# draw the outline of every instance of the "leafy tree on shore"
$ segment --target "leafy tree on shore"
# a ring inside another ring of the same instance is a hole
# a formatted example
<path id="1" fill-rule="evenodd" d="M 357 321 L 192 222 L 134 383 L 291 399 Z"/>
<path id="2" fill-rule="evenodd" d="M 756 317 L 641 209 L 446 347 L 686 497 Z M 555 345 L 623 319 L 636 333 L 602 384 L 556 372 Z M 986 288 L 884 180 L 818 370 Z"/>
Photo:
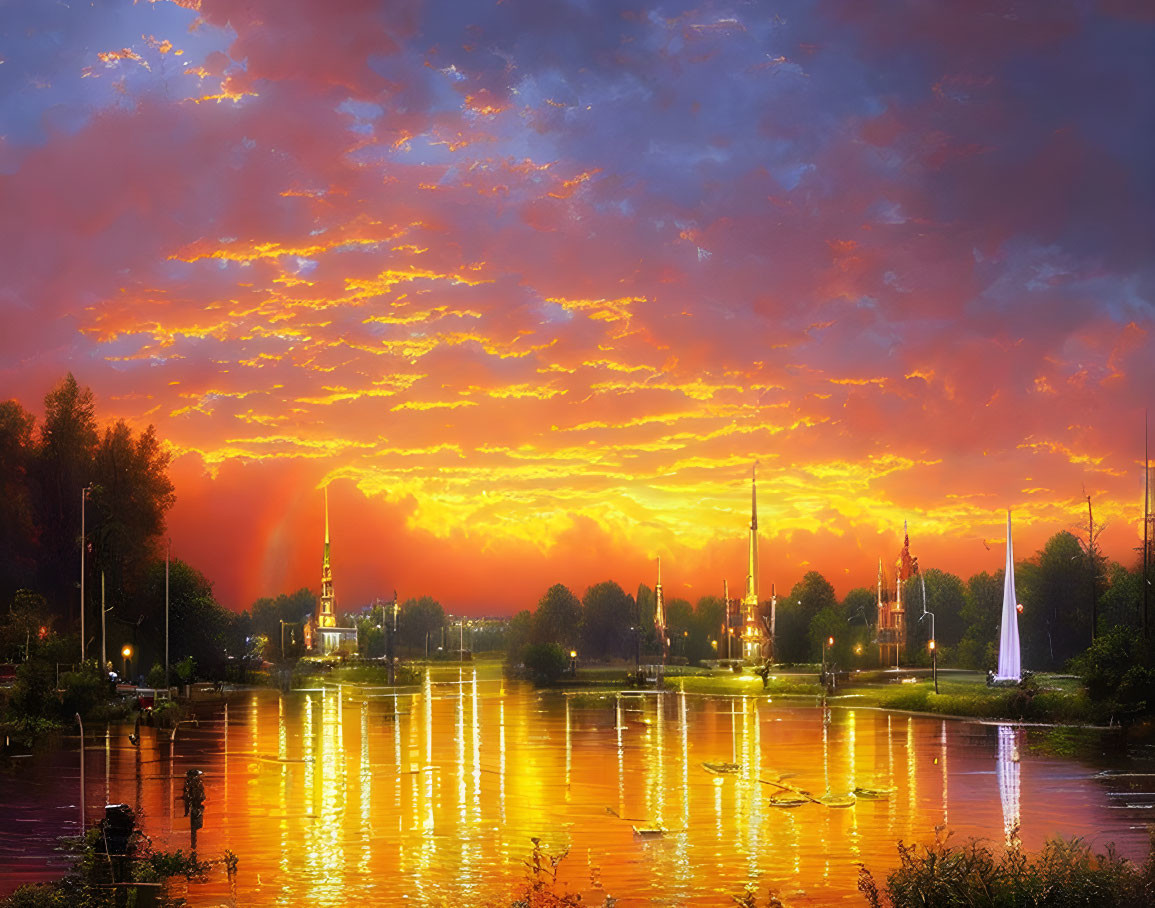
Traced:
<path id="1" fill-rule="evenodd" d="M 831 584 L 817 571 L 810 571 L 793 588 L 785 600 L 779 599 L 777 617 L 777 643 L 779 651 L 778 661 L 787 662 L 818 661 L 821 657 L 820 649 L 816 651 L 810 638 L 810 624 L 814 617 L 825 608 L 837 612 L 837 598 Z"/>
<path id="2" fill-rule="evenodd" d="M 220 677 L 229 651 L 238 656 L 243 654 L 243 641 L 234 640 L 234 629 L 237 617 L 218 603 L 213 595 L 212 584 L 200 571 L 179 559 L 172 559 L 169 575 L 170 666 L 190 656 L 206 677 Z M 163 659 L 165 563 L 157 560 L 150 567 L 142 597 L 149 623 L 141 628 L 153 640 L 154 652 L 159 649 L 159 659 L 151 658 L 142 649 L 138 651 L 136 665 L 143 666 Z M 110 645 L 110 653 L 117 649 Z"/>
<path id="3" fill-rule="evenodd" d="M 15 401 L 0 401 L 0 552 L 5 556 L 0 558 L 0 601 L 7 601 L 17 589 L 33 586 L 36 579 L 36 552 L 37 538 L 30 481 L 30 475 L 35 451 L 33 441 L 34 417 Z"/>
<path id="4" fill-rule="evenodd" d="M 413 652 L 425 653 L 428 645 L 433 653 L 439 644 L 439 634 L 445 623 L 445 614 L 442 605 L 430 596 L 407 599 L 401 606 L 398 621 L 398 632 L 399 642 Z M 438 639 L 438 643 L 432 642 L 436 635 Z"/>
<path id="5" fill-rule="evenodd" d="M 961 667 L 980 670 L 988 670 L 994 667 L 992 661 L 998 657 L 996 649 L 1001 613 L 1004 578 L 1004 572 L 1000 570 L 993 575 L 983 571 L 972 576 L 966 581 L 961 619 L 964 628 L 962 638 L 956 648 L 954 662 Z"/>
<path id="6" fill-rule="evenodd" d="M 1091 603 L 1092 579 L 1086 554 L 1078 541 L 1071 533 L 1064 531 L 1051 537 L 1035 557 L 1016 566 L 1016 593 L 1024 609 L 1020 619 L 1020 630 L 1025 664 L 1035 670 L 1059 670 L 1071 658 L 1086 649 L 1091 643 Z"/>
<path id="7" fill-rule="evenodd" d="M 269 640 L 272 647 L 279 653 L 282 620 L 286 625 L 301 625 L 315 612 L 318 596 L 307 587 L 303 587 L 290 594 L 280 594 L 274 598 L 266 597 L 256 600 L 248 613 L 251 618 L 250 634 L 264 635 Z"/>
<path id="8" fill-rule="evenodd" d="M 15 401 L 0 402 L 0 598 L 6 598 L 20 586 L 44 594 L 52 614 L 77 621 L 80 602 L 76 593 L 79 565 L 82 489 L 90 488 L 85 511 L 86 567 L 89 593 L 98 591 L 102 571 L 106 581 L 108 605 L 118 608 L 118 619 L 137 613 L 138 592 L 164 532 L 165 518 L 175 499 L 167 472 L 169 457 L 151 427 L 136 435 L 123 420 L 98 432 L 93 393 L 69 374 L 44 397 L 45 418 L 37 431 L 33 416 Z M 99 613 L 89 595 L 85 614 Z"/>
<path id="9" fill-rule="evenodd" d="M 530 638 L 533 643 L 556 643 L 567 652 L 579 644 L 582 619 L 582 606 L 580 601 L 564 584 L 554 584 L 542 597 L 533 614 Z"/>
<path id="10" fill-rule="evenodd" d="M 527 608 L 515 614 L 508 623 L 506 631 L 506 643 L 507 661 L 515 665 L 523 662 L 524 649 L 530 641 L 532 628 L 533 618 L 531 613 Z"/>
<path id="11" fill-rule="evenodd" d="M 582 600 L 583 617 L 580 652 L 583 658 L 629 657 L 633 655 L 635 645 L 634 628 L 637 618 L 634 598 L 626 593 L 618 584 L 612 581 L 605 581 L 588 588 Z"/>
<path id="12" fill-rule="evenodd" d="M 717 658 L 718 650 L 712 645 L 711 641 L 719 642 L 722 624 L 725 620 L 725 605 L 721 597 L 709 595 L 699 598 L 695 606 L 689 637 L 687 643 L 687 659 L 692 663 Z"/>

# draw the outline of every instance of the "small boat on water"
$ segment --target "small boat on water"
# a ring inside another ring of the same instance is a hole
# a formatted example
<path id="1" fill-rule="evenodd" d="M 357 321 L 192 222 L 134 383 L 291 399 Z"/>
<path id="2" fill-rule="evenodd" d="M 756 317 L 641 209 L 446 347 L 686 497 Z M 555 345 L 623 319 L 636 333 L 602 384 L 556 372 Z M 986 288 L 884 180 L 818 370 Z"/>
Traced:
<path id="1" fill-rule="evenodd" d="M 846 808 L 854 805 L 857 799 L 854 793 L 849 793 L 840 795 L 828 793 L 818 799 L 822 805 L 831 808 Z"/>
<path id="2" fill-rule="evenodd" d="M 895 793 L 895 789 L 891 788 L 878 788 L 856 787 L 852 793 L 857 799 L 876 800 L 887 800 Z"/>
<path id="3" fill-rule="evenodd" d="M 741 764 L 725 762 L 703 762 L 702 765 L 707 771 L 717 774 L 731 774 L 740 772 L 742 768 Z"/>
<path id="4" fill-rule="evenodd" d="M 643 837 L 656 837 L 664 835 L 667 831 L 664 826 L 659 824 L 651 826 L 642 826 L 634 825 L 632 828 L 635 835 Z"/>
<path id="5" fill-rule="evenodd" d="M 802 805 L 808 803 L 813 800 L 799 792 L 783 791 L 772 795 L 769 799 L 770 805 L 781 808 L 794 808 Z"/>

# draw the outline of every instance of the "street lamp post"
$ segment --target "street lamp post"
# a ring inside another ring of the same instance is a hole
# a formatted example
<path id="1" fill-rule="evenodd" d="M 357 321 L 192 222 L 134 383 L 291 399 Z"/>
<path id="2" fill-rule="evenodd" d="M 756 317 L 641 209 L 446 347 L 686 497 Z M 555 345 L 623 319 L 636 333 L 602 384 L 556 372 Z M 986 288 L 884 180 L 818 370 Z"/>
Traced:
<path id="1" fill-rule="evenodd" d="M 102 675 L 107 669 L 106 642 L 106 618 L 107 610 L 105 606 L 105 575 L 103 569 L 101 572 L 101 671 Z"/>
<path id="2" fill-rule="evenodd" d="M 82 495 L 81 499 L 82 507 L 81 559 L 80 582 L 80 624 L 81 666 L 84 662 L 86 653 L 85 638 L 85 557 L 87 545 L 85 522 L 85 505 L 92 488 L 91 484 L 82 488 Z"/>
<path id="3" fill-rule="evenodd" d="M 923 613 L 919 620 L 920 622 L 924 619 L 929 616 L 931 621 L 931 631 L 929 643 L 929 647 L 932 659 L 932 675 L 935 691 L 938 695 L 937 670 L 937 655 L 934 613 L 926 610 L 926 600 L 925 579 L 920 577 L 922 579 Z"/>
<path id="4" fill-rule="evenodd" d="M 822 671 L 824 683 L 825 683 L 828 670 L 828 651 L 834 644 L 834 636 L 829 636 L 825 642 L 824 640 L 823 651 Z"/>
<path id="5" fill-rule="evenodd" d="M 169 628 L 170 594 L 169 583 L 171 552 L 171 536 L 168 540 L 166 555 L 165 592 L 165 682 L 166 690 L 170 685 L 170 662 L 169 639 Z"/>
<path id="6" fill-rule="evenodd" d="M 132 646 L 126 644 L 122 649 L 121 653 L 123 658 L 123 666 L 124 676 L 126 683 L 129 683 L 129 675 L 128 666 L 133 654 Z"/>

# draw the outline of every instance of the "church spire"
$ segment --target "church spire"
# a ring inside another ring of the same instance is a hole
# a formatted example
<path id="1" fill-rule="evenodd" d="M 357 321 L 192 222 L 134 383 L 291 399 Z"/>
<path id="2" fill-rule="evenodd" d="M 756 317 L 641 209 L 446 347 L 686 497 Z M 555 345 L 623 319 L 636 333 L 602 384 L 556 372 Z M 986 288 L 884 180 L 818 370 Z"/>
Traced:
<path id="1" fill-rule="evenodd" d="M 664 594 L 661 579 L 660 555 L 657 559 L 657 580 L 655 590 L 655 604 L 654 623 L 659 639 L 659 644 L 661 648 L 663 665 L 666 661 L 668 640 L 666 630 L 666 617 L 664 603 Z"/>
<path id="2" fill-rule="evenodd" d="M 325 527 L 320 600 L 318 606 L 318 613 L 317 626 L 323 628 L 336 626 L 336 619 L 334 607 L 335 601 L 330 554 L 330 542 L 327 485 L 324 490 Z"/>
<path id="3" fill-rule="evenodd" d="M 756 462 L 752 466 L 751 482 L 752 486 L 750 533 L 749 540 L 749 558 L 745 597 L 747 604 L 757 605 L 758 599 L 757 587 L 758 569 L 758 546 L 757 533 L 758 529 L 757 514 L 756 481 Z"/>

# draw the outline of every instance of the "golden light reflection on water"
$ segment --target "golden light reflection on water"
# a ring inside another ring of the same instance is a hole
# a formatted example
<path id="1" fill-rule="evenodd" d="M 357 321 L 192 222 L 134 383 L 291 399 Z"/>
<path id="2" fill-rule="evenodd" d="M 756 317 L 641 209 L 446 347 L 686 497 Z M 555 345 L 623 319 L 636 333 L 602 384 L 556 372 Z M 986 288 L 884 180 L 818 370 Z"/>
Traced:
<path id="1" fill-rule="evenodd" d="M 1026 755 L 1014 730 L 857 710 L 788 706 L 751 697 L 706 698 L 677 693 L 570 698 L 533 689 L 470 666 L 439 670 L 410 691 L 346 686 L 283 694 L 261 692 L 171 733 L 143 727 L 140 748 L 130 746 L 123 726 L 89 740 L 87 814 L 92 820 L 104 802 L 140 803 L 146 829 L 159 847 L 188 847 L 187 821 L 173 804 L 187 768 L 203 769 L 208 798 L 199 852 L 211 858 L 230 848 L 239 856 L 238 900 L 241 905 L 504 904 L 522 880 L 534 836 L 554 853 L 570 848 L 559 878 L 596 905 L 607 895 L 643 903 L 724 905 L 750 881 L 778 890 L 786 901 L 856 898 L 856 861 L 864 861 L 879 876 L 895 863 L 895 829 L 908 841 L 930 841 L 934 827 L 949 818 L 962 836 L 981 835 L 1000 843 L 1014 825 L 1031 849 L 1056 832 L 1110 837 L 1140 853 L 1142 834 L 1129 832 L 1124 812 L 1107 810 L 1104 788 L 1079 764 Z M 775 789 L 759 780 L 781 781 L 818 795 L 845 794 L 857 785 L 895 788 L 891 798 L 835 810 L 811 803 L 783 810 L 769 800 Z M 189 889 L 193 906 L 228 904 L 231 896 L 223 877 Z M 701 764 L 724 761 L 742 764 L 738 773 L 712 775 Z M 662 824 L 665 836 L 637 837 L 631 827 Z M 77 785 L 79 768 L 60 775 L 59 785 Z M 60 793 L 70 818 L 76 798 Z"/>

